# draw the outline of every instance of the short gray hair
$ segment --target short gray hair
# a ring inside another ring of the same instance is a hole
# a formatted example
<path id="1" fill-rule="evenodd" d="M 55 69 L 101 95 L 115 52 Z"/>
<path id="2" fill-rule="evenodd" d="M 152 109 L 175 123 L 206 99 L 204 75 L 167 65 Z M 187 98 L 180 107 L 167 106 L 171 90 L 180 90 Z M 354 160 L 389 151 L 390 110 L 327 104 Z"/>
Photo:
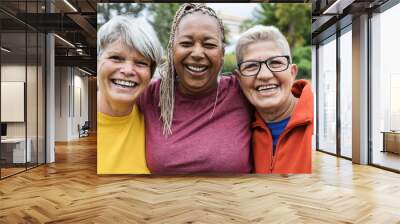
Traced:
<path id="1" fill-rule="evenodd" d="M 242 61 L 244 52 L 249 45 L 256 42 L 263 41 L 272 41 L 282 50 L 284 54 L 289 56 L 291 62 L 291 57 L 290 48 L 287 40 L 283 34 L 279 30 L 279 29 L 273 26 L 256 25 L 243 33 L 240 37 L 236 45 L 236 58 L 238 63 Z"/>
<path id="2" fill-rule="evenodd" d="M 100 27 L 97 33 L 97 49 L 98 59 L 103 53 L 106 47 L 110 44 L 116 41 L 121 40 L 122 44 L 128 47 L 134 48 L 146 58 L 152 61 L 151 72 L 153 74 L 157 65 L 161 64 L 162 60 L 162 47 L 153 29 L 145 20 L 141 19 L 136 19 L 132 17 L 119 15 L 121 16 L 116 16 Z"/>

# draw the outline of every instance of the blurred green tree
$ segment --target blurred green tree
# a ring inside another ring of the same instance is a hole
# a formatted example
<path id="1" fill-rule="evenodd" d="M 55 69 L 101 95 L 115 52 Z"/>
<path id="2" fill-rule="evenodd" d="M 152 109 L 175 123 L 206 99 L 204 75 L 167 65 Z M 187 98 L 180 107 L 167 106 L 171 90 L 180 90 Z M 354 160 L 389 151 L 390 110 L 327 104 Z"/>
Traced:
<path id="1" fill-rule="evenodd" d="M 148 8 L 152 15 L 152 16 L 153 17 L 148 19 L 149 23 L 151 23 L 153 27 L 156 32 L 159 39 L 164 49 L 167 49 L 168 41 L 169 41 L 171 25 L 174 18 L 176 12 L 182 3 L 175 3 L 163 4 L 157 3 L 153 3 L 148 6 Z"/>
<path id="2" fill-rule="evenodd" d="M 293 55 L 293 62 L 298 65 L 298 70 L 297 79 L 311 79 L 311 75 L 310 74 L 312 65 L 311 64 L 311 59 L 310 59 L 312 51 L 311 46 L 304 46 L 302 47 L 298 47 L 294 48 Z"/>
<path id="3" fill-rule="evenodd" d="M 299 68 L 299 73 L 298 78 L 304 78 L 311 79 L 311 4 L 297 3 L 265 3 L 260 5 L 260 7 L 256 9 L 254 15 L 255 19 L 251 20 L 245 20 L 241 26 L 241 30 L 244 31 L 257 24 L 268 25 L 274 25 L 284 34 L 288 41 L 290 46 L 293 60 L 293 63 L 298 64 Z"/>
<path id="4" fill-rule="evenodd" d="M 234 53 L 229 53 L 231 54 L 226 54 L 224 57 L 224 62 L 222 70 L 222 73 L 227 73 L 231 72 L 235 70 L 237 66 L 236 59 L 236 57 Z"/>
<path id="5" fill-rule="evenodd" d="M 289 4 L 279 4 L 275 12 L 277 19 L 278 17 L 277 25 L 283 33 L 287 38 L 291 48 L 301 47 L 302 46 L 311 44 L 311 4 L 306 4 L 302 3 L 298 4 Z"/>
<path id="6" fill-rule="evenodd" d="M 144 3 L 99 3 L 97 6 L 97 12 L 99 16 L 100 16 L 105 20 L 101 21 L 98 21 L 98 28 L 106 22 L 110 20 L 111 19 L 113 15 L 121 15 L 125 14 L 130 15 L 134 17 L 138 17 L 142 15 L 142 11 L 147 7 Z"/>
<path id="7" fill-rule="evenodd" d="M 260 4 L 260 7 L 256 9 L 254 14 L 255 18 L 254 22 L 251 26 L 256 24 L 269 25 L 273 25 L 277 27 L 284 34 L 288 40 L 290 47 L 293 48 L 305 45 L 311 45 L 311 5 L 303 3 L 270 3 L 268 4 Z M 246 26 L 249 28 L 249 25 Z"/>
<path id="8" fill-rule="evenodd" d="M 178 10 L 182 3 L 171 3 L 167 4 L 153 3 L 148 6 L 148 8 L 152 15 L 148 20 L 152 25 L 156 32 L 164 49 L 166 49 L 169 39 L 170 35 L 170 31 L 173 19 L 174 19 L 176 11 Z M 225 28 L 225 36 L 227 36 L 229 32 L 229 30 L 226 25 Z M 224 44 L 228 44 L 226 39 Z"/>

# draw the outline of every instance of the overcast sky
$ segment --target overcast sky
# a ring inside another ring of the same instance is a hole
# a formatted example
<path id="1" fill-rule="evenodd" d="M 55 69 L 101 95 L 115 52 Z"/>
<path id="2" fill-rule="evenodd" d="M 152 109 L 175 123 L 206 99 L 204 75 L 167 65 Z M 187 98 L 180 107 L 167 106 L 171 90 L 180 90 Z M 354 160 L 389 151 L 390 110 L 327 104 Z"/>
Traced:
<path id="1" fill-rule="evenodd" d="M 207 5 L 214 9 L 217 13 L 217 11 L 222 11 L 232 14 L 244 17 L 252 18 L 252 13 L 255 8 L 256 7 L 260 4 L 258 3 L 207 3 Z"/>
<path id="2" fill-rule="evenodd" d="M 222 11 L 226 13 L 236 15 L 247 18 L 251 18 L 253 17 L 252 13 L 256 7 L 259 7 L 259 3 L 207 3 L 207 5 L 214 9 L 218 14 L 218 11 Z M 144 14 L 145 17 L 149 16 L 147 10 L 143 10 Z M 98 20 L 102 22 L 103 23 L 102 19 L 104 18 L 99 15 L 98 16 Z M 115 11 L 111 11 L 111 15 L 114 16 L 116 15 L 116 11 L 114 10 Z M 102 4 L 108 4 L 106 3 L 99 3 Z M 137 3 L 132 3 L 135 4 Z"/>

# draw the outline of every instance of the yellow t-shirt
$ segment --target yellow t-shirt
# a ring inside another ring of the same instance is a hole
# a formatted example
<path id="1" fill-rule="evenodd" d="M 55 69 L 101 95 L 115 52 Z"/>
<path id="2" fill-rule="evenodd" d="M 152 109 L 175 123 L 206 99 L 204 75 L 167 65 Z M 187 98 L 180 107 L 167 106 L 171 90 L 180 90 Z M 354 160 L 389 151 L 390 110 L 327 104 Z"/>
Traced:
<path id="1" fill-rule="evenodd" d="M 145 153 L 145 128 L 143 116 L 139 111 L 135 105 L 129 115 L 120 117 L 115 117 L 109 116 L 100 112 L 97 113 L 98 124 L 97 137 L 97 174 L 150 174 L 146 164 Z"/>

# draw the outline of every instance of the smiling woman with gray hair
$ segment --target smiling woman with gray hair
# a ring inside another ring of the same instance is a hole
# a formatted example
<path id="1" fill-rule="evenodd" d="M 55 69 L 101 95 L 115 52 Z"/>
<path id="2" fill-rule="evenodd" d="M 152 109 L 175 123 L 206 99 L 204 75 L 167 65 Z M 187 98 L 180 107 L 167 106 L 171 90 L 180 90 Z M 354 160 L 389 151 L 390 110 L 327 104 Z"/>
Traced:
<path id="1" fill-rule="evenodd" d="M 295 80 L 298 70 L 296 64 L 292 64 L 289 45 L 284 35 L 275 26 L 264 26 L 258 25 L 241 34 L 236 47 L 238 66 L 237 76 L 240 82 L 243 91 L 249 101 L 256 108 L 255 119 L 252 125 L 253 133 L 253 153 L 256 173 L 277 173 L 286 174 L 311 172 L 311 148 L 313 129 L 313 96 L 309 82 L 305 80 Z"/>
<path id="2" fill-rule="evenodd" d="M 97 151 L 97 170 L 98 174 L 137 174 L 149 173 L 145 158 L 145 129 L 143 117 L 135 104 L 137 98 L 146 88 L 157 66 L 161 62 L 162 56 L 162 48 L 154 32 L 148 23 L 143 20 L 138 20 L 125 16 L 115 16 L 98 30 L 98 58 L 97 62 L 98 84 L 98 92 L 97 96 L 98 108 L 98 128 Z"/>

